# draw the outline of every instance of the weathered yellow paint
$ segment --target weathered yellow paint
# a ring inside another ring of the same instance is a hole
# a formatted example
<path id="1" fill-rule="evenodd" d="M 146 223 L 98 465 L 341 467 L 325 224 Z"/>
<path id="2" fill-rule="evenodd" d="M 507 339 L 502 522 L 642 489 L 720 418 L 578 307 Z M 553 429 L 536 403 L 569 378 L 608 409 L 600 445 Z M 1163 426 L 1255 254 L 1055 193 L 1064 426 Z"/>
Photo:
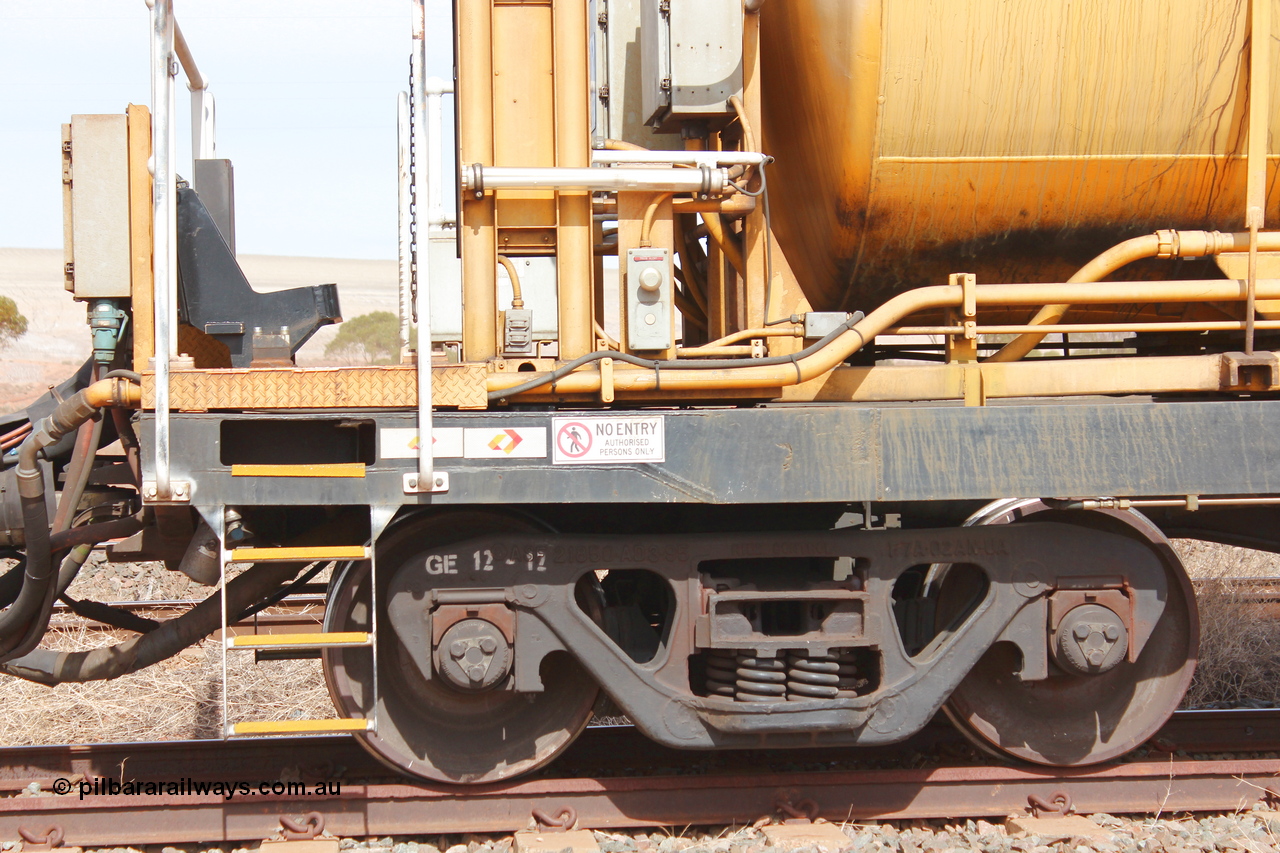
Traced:
<path id="1" fill-rule="evenodd" d="M 369 644 L 371 635 L 367 632 L 336 632 L 322 633 L 314 633 L 278 634 L 247 634 L 230 637 L 227 643 L 229 648 L 319 648 L 339 646 L 361 646 Z"/>
<path id="2" fill-rule="evenodd" d="M 234 549 L 230 554 L 233 562 L 267 562 L 331 560 L 364 560 L 369 558 L 369 550 L 363 546 L 301 546 L 297 547 L 251 547 Z"/>
<path id="3" fill-rule="evenodd" d="M 231 475 L 237 477 L 293 477 L 316 478 L 364 478 L 366 471 L 365 463 L 330 463 L 328 464 L 232 464 Z"/>
<path id="4" fill-rule="evenodd" d="M 154 357 L 154 327 L 152 259 L 153 245 L 152 180 L 147 166 L 151 153 L 151 130 L 149 109 L 145 106 L 130 104 L 127 109 L 129 192 L 129 220 L 133 338 L 133 358 L 134 370 L 141 371 L 147 368 L 149 358 Z"/>
<path id="5" fill-rule="evenodd" d="M 312 720 L 251 721 L 234 723 L 229 726 L 229 735 L 312 734 L 322 733 L 359 732 L 373 730 L 372 720 L 361 719 L 322 719 Z"/>
<path id="6" fill-rule="evenodd" d="M 874 307 L 893 292 L 943 281 L 949 272 L 975 271 L 980 281 L 1061 281 L 1093 254 L 1127 237 L 1161 228 L 1242 229 L 1246 186 L 1249 3 L 1184 4 L 1168 0 L 814 0 L 803 3 L 766 3 L 762 10 L 765 133 L 773 156 L 773 226 L 815 309 Z M 1277 139 L 1269 142 L 1267 185 L 1276 204 Z M 1274 90 L 1280 69 L 1271 61 L 1269 86 Z M 1279 99 L 1271 98 L 1271 128 Z"/>

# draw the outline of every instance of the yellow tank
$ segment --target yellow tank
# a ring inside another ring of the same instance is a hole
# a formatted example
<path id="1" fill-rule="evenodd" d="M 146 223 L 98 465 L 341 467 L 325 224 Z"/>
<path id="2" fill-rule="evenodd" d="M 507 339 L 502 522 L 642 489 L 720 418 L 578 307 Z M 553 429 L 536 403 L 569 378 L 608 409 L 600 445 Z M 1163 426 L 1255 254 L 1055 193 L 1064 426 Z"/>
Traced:
<path id="1" fill-rule="evenodd" d="M 814 309 L 869 308 L 902 289 L 945 281 L 948 272 L 976 272 L 980 282 L 1061 281 L 1097 252 L 1127 237 L 1161 228 L 1244 229 L 1249 72 L 1249 3 L 1244 0 L 808 0 L 770 0 L 761 7 L 764 146 L 778 160 L 769 173 L 774 227 Z M 1268 225 L 1276 224 L 1274 183 L 1277 141 L 1268 140 Z M 1276 39 L 1272 39 L 1270 92 L 1276 92 Z M 1280 98 L 1272 95 L 1271 127 Z"/>

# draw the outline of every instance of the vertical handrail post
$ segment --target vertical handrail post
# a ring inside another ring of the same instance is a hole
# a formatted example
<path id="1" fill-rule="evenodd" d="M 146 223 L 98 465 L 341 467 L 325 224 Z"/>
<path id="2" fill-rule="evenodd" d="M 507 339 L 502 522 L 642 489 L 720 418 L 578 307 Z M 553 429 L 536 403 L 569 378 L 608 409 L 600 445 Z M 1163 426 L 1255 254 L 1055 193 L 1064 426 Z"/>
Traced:
<path id="1" fill-rule="evenodd" d="M 412 242 L 413 238 L 411 177 L 409 94 L 401 91 L 398 97 L 398 111 L 397 130 L 398 152 L 398 274 L 400 317 L 400 342 L 403 362 L 406 358 L 412 338 Z"/>
<path id="2" fill-rule="evenodd" d="M 433 455 L 432 344 L 430 315 L 429 210 L 430 189 L 429 184 L 431 148 L 427 130 L 426 87 L 423 81 L 426 62 L 425 13 L 424 0 L 415 0 L 414 7 L 412 71 L 415 122 L 413 126 L 412 150 L 414 161 L 413 184 L 418 238 L 415 242 L 413 264 L 416 286 L 415 296 L 418 409 L 418 467 L 415 492 L 432 492 L 437 486 Z"/>
<path id="3" fill-rule="evenodd" d="M 174 78 L 177 72 L 177 62 L 173 50 L 175 26 L 171 0 L 155 0 L 152 6 L 151 71 L 152 88 L 154 285 L 155 363 L 155 499 L 166 500 L 171 498 L 169 417 L 170 413 L 170 361 L 176 354 L 176 288 L 177 268 L 176 245 L 176 180 L 173 168 L 176 157 L 176 141 L 172 121 L 175 110 Z"/>

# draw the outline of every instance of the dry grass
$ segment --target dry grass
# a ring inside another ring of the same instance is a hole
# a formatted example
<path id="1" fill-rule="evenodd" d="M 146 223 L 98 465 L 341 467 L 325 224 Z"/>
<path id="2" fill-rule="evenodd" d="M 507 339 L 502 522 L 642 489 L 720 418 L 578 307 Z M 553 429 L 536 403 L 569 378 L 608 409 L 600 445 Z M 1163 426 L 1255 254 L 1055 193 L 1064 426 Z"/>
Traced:
<path id="1" fill-rule="evenodd" d="M 221 729 L 221 655 L 218 643 L 209 640 L 149 669 L 112 681 L 47 687 L 11 678 L 0 678 L 0 705 L 8 712 L 0 717 L 0 745 L 79 743 L 219 737 Z M 1200 665 L 1184 705 L 1191 708 L 1218 705 L 1280 705 L 1280 624 L 1262 612 L 1263 605 L 1242 604 L 1233 597 L 1231 577 L 1280 577 L 1280 556 L 1186 540 L 1174 543 L 1196 584 L 1202 623 Z M 330 717 L 333 711 L 317 660 L 255 662 L 250 652 L 236 652 L 229 659 L 231 720 Z M 71 588 L 74 595 L 109 600 L 191 599 L 205 596 L 209 591 L 156 564 L 107 565 L 94 558 Z M 44 644 L 55 649 L 83 649 L 120 642 L 131 635 L 74 628 L 51 631 Z"/>
<path id="2" fill-rule="evenodd" d="M 1178 540 L 1174 543 L 1195 584 L 1201 627 L 1200 655 L 1195 676 L 1183 702 L 1183 707 L 1267 707 L 1280 705 L 1280 623 L 1269 605 L 1239 601 L 1235 594 L 1234 578 L 1280 577 L 1280 555 L 1189 540 Z"/>

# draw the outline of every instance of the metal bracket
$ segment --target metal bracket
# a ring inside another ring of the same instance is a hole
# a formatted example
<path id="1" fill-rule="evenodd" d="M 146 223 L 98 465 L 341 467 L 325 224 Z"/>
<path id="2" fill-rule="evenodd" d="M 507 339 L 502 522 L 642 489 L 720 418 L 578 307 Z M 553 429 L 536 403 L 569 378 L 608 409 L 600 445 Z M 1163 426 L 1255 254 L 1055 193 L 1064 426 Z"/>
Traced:
<path id="1" fill-rule="evenodd" d="M 1271 352 L 1253 353 L 1234 352 L 1222 354 L 1222 383 L 1225 389 L 1234 389 L 1250 385 L 1252 379 L 1260 373 L 1264 375 L 1266 388 L 1274 387 L 1280 377 L 1280 358 Z"/>
<path id="2" fill-rule="evenodd" d="M 144 481 L 142 491 L 145 503 L 190 503 L 192 495 L 192 485 L 187 481 L 170 480 L 170 494 L 166 497 L 161 497 L 156 481 Z"/>
<path id="3" fill-rule="evenodd" d="M 449 476 L 448 472 L 437 471 L 433 471 L 432 482 L 425 488 L 420 488 L 420 481 L 418 472 L 408 472 L 403 475 L 403 491 L 407 494 L 440 493 L 449 491 Z"/>

